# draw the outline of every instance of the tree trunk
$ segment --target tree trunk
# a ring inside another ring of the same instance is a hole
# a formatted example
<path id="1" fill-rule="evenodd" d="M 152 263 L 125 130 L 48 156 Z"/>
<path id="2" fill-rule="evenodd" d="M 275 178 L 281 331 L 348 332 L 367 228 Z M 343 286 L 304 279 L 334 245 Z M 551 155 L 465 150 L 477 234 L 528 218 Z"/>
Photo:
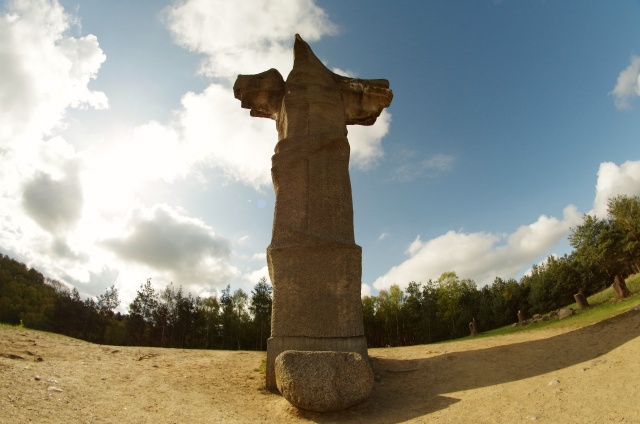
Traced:
<path id="1" fill-rule="evenodd" d="M 574 295 L 574 299 L 575 299 L 577 304 L 580 309 L 586 309 L 590 306 L 584 293 L 582 289 L 580 289 L 578 293 Z"/>

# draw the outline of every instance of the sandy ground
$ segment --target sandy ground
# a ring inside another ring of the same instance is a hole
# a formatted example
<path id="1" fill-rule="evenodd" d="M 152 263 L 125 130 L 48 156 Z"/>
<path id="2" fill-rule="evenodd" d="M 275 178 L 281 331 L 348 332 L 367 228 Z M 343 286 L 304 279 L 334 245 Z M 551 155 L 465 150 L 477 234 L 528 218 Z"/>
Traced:
<path id="1" fill-rule="evenodd" d="M 243 423 L 266 422 L 369 423 L 523 423 L 535 421 L 545 423 L 640 423 L 640 307 L 592 326 L 560 330 L 546 329 L 509 335 L 403 348 L 371 349 L 370 354 L 376 375 L 376 384 L 372 396 L 363 404 L 338 413 L 320 414 L 296 409 L 280 396 L 263 389 L 264 375 L 258 370 L 265 354 L 257 352 L 204 351 L 127 347 L 99 346 L 57 335 L 10 327 L 0 327 L 0 423 Z"/>

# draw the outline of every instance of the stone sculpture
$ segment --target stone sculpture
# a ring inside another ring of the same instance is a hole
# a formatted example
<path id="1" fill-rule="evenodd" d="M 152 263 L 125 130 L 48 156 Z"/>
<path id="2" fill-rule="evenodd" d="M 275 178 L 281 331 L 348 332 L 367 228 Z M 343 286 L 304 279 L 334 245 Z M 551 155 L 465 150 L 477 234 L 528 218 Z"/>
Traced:
<path id="1" fill-rule="evenodd" d="M 272 160 L 272 176 L 276 199 L 271 243 L 267 250 L 267 259 L 273 290 L 273 305 L 271 333 L 267 348 L 266 387 L 276 389 L 275 358 L 285 350 L 355 352 L 368 359 L 367 346 L 364 334 L 360 295 L 361 283 L 361 248 L 355 244 L 351 187 L 348 168 L 350 153 L 346 125 L 372 125 L 385 107 L 390 105 L 392 94 L 387 80 L 362 80 L 337 75 L 326 68 L 300 36 L 296 34 L 294 46 L 294 66 L 285 82 L 278 70 L 272 69 L 257 75 L 239 75 L 234 86 L 234 95 L 253 117 L 263 117 L 275 120 L 279 138 Z"/>

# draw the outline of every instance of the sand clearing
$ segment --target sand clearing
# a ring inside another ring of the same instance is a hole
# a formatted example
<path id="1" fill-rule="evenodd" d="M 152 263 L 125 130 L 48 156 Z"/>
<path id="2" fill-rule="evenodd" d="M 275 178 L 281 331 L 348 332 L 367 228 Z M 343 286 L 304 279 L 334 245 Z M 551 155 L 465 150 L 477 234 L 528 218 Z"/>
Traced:
<path id="1" fill-rule="evenodd" d="M 0 327 L 0 423 L 219 423 L 287 422 L 350 423 L 516 423 L 531 422 L 554 423 L 640 423 L 640 312 L 637 307 L 623 314 L 590 326 L 562 330 L 550 328 L 497 337 L 468 339 L 449 343 L 369 350 L 377 380 L 374 393 L 364 404 L 339 413 L 320 414 L 296 409 L 280 396 L 264 390 L 264 376 L 259 369 L 265 353 L 100 346 L 58 335 L 5 326 Z"/>

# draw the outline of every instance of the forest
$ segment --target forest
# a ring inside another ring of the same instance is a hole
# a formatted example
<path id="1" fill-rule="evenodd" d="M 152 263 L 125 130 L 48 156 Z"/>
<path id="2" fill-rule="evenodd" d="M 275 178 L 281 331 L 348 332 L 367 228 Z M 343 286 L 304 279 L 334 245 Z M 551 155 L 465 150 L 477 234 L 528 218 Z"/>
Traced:
<path id="1" fill-rule="evenodd" d="M 429 343 L 462 337 L 469 334 L 469 323 L 475 318 L 481 330 L 486 331 L 516 322 L 518 310 L 529 316 L 538 313 L 543 314 L 574 302 L 574 295 L 580 290 L 587 296 L 602 290 L 613 283 L 615 276 L 625 277 L 640 272 L 640 196 L 618 196 L 608 200 L 608 216 L 603 219 L 584 214 L 582 224 L 572 229 L 568 239 L 574 251 L 561 257 L 549 256 L 544 263 L 532 266 L 532 270 L 519 280 L 496 277 L 493 283 L 478 289 L 474 280 L 461 278 L 454 272 L 443 273 L 436 281 L 409 282 L 404 291 L 396 284 L 374 296 L 363 296 L 362 301 L 365 333 L 369 347 L 400 346 Z M 265 350 L 270 331 L 272 289 L 265 278 L 260 279 L 249 294 L 240 289 L 231 292 L 230 285 L 222 290 L 220 297 L 199 298 L 171 284 L 160 290 L 155 289 L 150 279 L 141 284 L 134 299 L 126 308 L 128 313 L 116 312 L 120 304 L 117 288 L 112 286 L 95 298 L 82 299 L 76 287 L 70 290 L 64 283 L 47 278 L 36 270 L 5 255 L 0 255 L 0 323 L 15 325 L 62 334 L 100 344 L 202 349 L 246 350 Z"/>

